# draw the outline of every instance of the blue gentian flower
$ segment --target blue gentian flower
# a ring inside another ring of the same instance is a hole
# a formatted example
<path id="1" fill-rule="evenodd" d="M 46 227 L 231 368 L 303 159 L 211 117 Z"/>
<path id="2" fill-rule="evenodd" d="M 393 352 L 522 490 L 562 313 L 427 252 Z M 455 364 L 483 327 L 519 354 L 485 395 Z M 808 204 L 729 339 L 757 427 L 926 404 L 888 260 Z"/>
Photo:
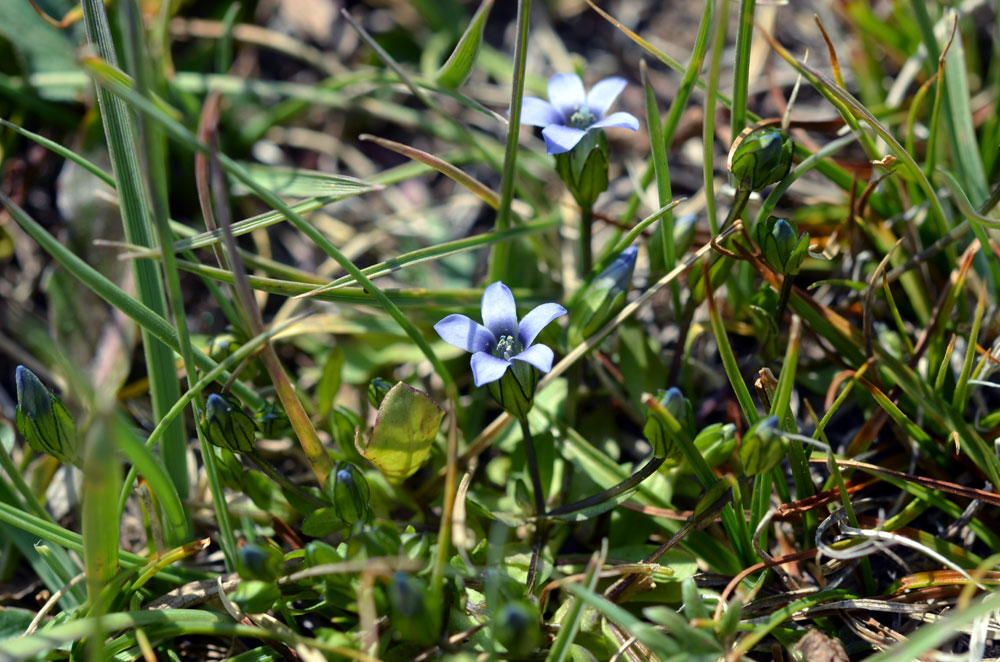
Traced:
<path id="1" fill-rule="evenodd" d="M 471 364 L 476 387 L 501 379 L 514 360 L 524 362 L 547 374 L 551 369 L 554 356 L 552 349 L 544 345 L 532 343 L 542 329 L 555 319 L 568 311 L 562 306 L 555 303 L 541 304 L 528 313 L 518 322 L 514 298 L 509 288 L 499 280 L 486 288 L 483 294 L 481 308 L 484 326 L 464 315 L 456 314 L 448 315 L 433 327 L 445 342 L 472 353 Z"/>
<path id="2" fill-rule="evenodd" d="M 639 122 L 636 117 L 626 112 L 617 112 L 606 114 L 626 86 L 626 79 L 619 77 L 611 77 L 601 80 L 586 93 L 581 79 L 577 74 L 555 74 L 548 82 L 548 101 L 535 97 L 524 97 L 521 108 L 521 123 L 544 128 L 542 134 L 545 140 L 547 154 L 559 154 L 571 151 L 590 129 L 617 127 L 638 130 Z"/>

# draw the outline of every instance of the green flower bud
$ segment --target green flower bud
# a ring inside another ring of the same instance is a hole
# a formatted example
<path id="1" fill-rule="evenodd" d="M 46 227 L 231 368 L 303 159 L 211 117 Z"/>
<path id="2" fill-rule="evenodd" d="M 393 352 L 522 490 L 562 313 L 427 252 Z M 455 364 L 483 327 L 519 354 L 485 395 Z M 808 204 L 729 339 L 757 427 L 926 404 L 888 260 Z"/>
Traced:
<path id="1" fill-rule="evenodd" d="M 747 130 L 738 137 L 731 150 L 728 164 L 734 186 L 748 188 L 753 191 L 758 191 L 767 186 L 780 181 L 787 176 L 791 168 L 794 143 L 778 129 L 769 127 L 752 130 Z"/>
<path id="2" fill-rule="evenodd" d="M 210 341 L 207 349 L 210 357 L 218 363 L 235 353 L 242 345 L 242 344 L 233 333 L 225 333 L 214 336 Z"/>
<path id="3" fill-rule="evenodd" d="M 623 251 L 592 281 L 571 311 L 567 337 L 572 346 L 578 345 L 599 329 L 624 306 L 627 293 L 634 269 L 638 249 L 633 245 Z"/>
<path id="4" fill-rule="evenodd" d="M 573 149 L 568 152 L 555 155 L 557 172 L 581 208 L 590 209 L 599 195 L 608 188 L 608 150 L 607 139 L 604 131 L 594 130 L 588 132 Z"/>
<path id="5" fill-rule="evenodd" d="M 404 641 L 427 647 L 437 641 L 440 629 L 440 605 L 428 604 L 431 593 L 423 579 L 401 572 L 396 572 L 392 577 L 386 590 L 393 628 L 398 632 Z"/>
<path id="6" fill-rule="evenodd" d="M 729 459 L 737 444 L 737 439 L 735 435 L 735 426 L 731 424 L 714 424 L 705 428 L 694 440 L 695 447 L 699 450 L 709 466 L 714 467 L 722 464 Z"/>
<path id="7" fill-rule="evenodd" d="M 504 409 L 517 419 L 525 419 L 533 404 L 533 398 L 536 386 L 539 378 L 537 369 L 525 361 L 514 360 L 500 379 L 487 384 L 488 391 Z"/>
<path id="8" fill-rule="evenodd" d="M 259 580 L 247 580 L 240 583 L 236 590 L 229 597 L 246 613 L 262 613 L 268 611 L 281 596 L 281 591 L 275 584 Z"/>
<path id="9" fill-rule="evenodd" d="M 744 435 L 740 449 L 740 459 L 746 474 L 753 476 L 766 472 L 780 463 L 785 454 L 785 445 L 777 416 L 770 416 L 757 421 Z"/>
<path id="10" fill-rule="evenodd" d="M 648 406 L 644 434 L 651 444 L 655 456 L 676 459 L 682 455 L 681 446 L 676 442 L 677 434 L 686 434 L 693 437 L 695 430 L 695 425 L 692 405 L 678 388 L 672 387 L 665 391 L 659 391 L 657 401 L 659 408 Z M 669 413 L 670 417 L 665 416 L 663 410 Z"/>
<path id="11" fill-rule="evenodd" d="M 376 377 L 369 382 L 368 391 L 368 399 L 373 408 L 379 408 L 383 400 L 394 385 L 393 383 L 378 377 Z"/>
<path id="12" fill-rule="evenodd" d="M 49 454 L 65 464 L 77 464 L 79 460 L 75 422 L 62 400 L 43 385 L 39 379 L 26 367 L 18 366 L 15 374 L 16 390 L 18 402 L 16 412 L 16 426 L 28 443 L 36 452 Z"/>
<path id="13" fill-rule="evenodd" d="M 510 654 L 517 656 L 525 656 L 538 648 L 542 642 L 542 634 L 540 626 L 540 614 L 538 608 L 526 600 L 516 600 L 504 604 L 496 613 L 493 620 L 493 633 L 497 641 L 505 647 Z"/>
<path id="14" fill-rule="evenodd" d="M 782 275 L 792 276 L 798 273 L 802 263 L 807 254 L 809 243 L 809 236 L 807 232 L 797 235 L 795 226 L 788 221 L 771 215 L 766 221 L 758 224 L 755 228 L 755 239 L 763 256 L 769 265 Z"/>
<path id="15" fill-rule="evenodd" d="M 338 517 L 344 522 L 350 526 L 359 522 L 366 523 L 371 519 L 370 490 L 368 483 L 361 471 L 355 465 L 341 461 L 327 477 L 324 486 L 324 490 L 331 501 Z"/>
<path id="16" fill-rule="evenodd" d="M 227 449 L 235 453 L 248 453 L 254 451 L 255 431 L 254 421 L 243 410 L 237 399 L 231 397 L 225 398 L 217 394 L 211 394 L 207 400 L 203 424 L 207 439 L 214 445 Z"/>
<path id="17" fill-rule="evenodd" d="M 281 406 L 273 402 L 267 402 L 259 409 L 254 412 L 254 423 L 264 437 L 270 439 L 276 439 L 286 436 L 290 428 L 289 422 L 287 416 Z"/>
<path id="18" fill-rule="evenodd" d="M 280 549 L 271 544 L 248 543 L 238 549 L 239 561 L 239 573 L 242 578 L 266 581 L 272 581 L 278 578 L 281 574 L 284 556 Z"/>

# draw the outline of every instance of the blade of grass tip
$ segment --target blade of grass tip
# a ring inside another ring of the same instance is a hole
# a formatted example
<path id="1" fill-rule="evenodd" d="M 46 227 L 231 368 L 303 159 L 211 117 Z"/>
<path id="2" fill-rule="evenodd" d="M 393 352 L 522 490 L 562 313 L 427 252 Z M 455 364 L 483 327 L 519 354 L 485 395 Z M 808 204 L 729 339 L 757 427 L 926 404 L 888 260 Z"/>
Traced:
<path id="1" fill-rule="evenodd" d="M 963 365 L 953 397 L 952 406 L 960 415 L 966 411 L 970 390 L 969 380 L 975 356 L 979 332 L 985 309 L 986 299 L 986 291 L 983 287 L 980 291 L 972 326 L 970 331 Z"/>
<path id="2" fill-rule="evenodd" d="M 457 167 L 438 157 L 401 143 L 367 134 L 361 134 L 357 138 L 362 141 L 368 141 L 425 164 L 456 182 L 471 192 L 492 208 L 497 209 L 499 205 L 499 197 L 497 193 L 473 177 L 467 174 Z"/>
<path id="3" fill-rule="evenodd" d="M 740 0 L 740 4 L 737 33 L 735 50 L 734 75 L 731 120 L 731 134 L 734 138 L 742 132 L 746 124 L 746 116 L 749 81 L 749 74 L 755 4 L 755 0 Z"/>
<path id="4" fill-rule="evenodd" d="M 706 98 L 703 107 L 703 171 L 706 208 L 711 234 L 718 234 L 719 230 L 716 208 L 714 181 L 715 111 L 721 61 L 726 39 L 726 33 L 728 25 L 729 1 L 723 0 L 716 22 L 709 68 Z"/>
<path id="5" fill-rule="evenodd" d="M 26 233 L 62 267 L 96 294 L 145 329 L 175 352 L 179 353 L 179 343 L 175 329 L 165 319 L 125 292 L 82 260 L 47 232 L 21 208 L 0 191 L 0 204 L 7 208 L 13 218 Z M 257 393 L 241 382 L 234 382 L 232 391 L 256 408 L 264 402 Z M 195 362 L 200 369 L 210 370 L 218 364 L 207 355 L 197 351 L 194 355 Z M 224 373 L 218 379 L 223 383 L 231 378 L 232 374 Z"/>
<path id="6" fill-rule="evenodd" d="M 516 26 L 514 64 L 512 80 L 511 100 L 501 181 L 500 199 L 494 226 L 495 232 L 507 229 L 511 223 L 511 208 L 514 193 L 518 150 L 518 143 L 526 67 L 526 56 L 529 27 L 531 0 L 518 0 L 518 16 Z M 506 279 L 510 248 L 508 243 L 499 243 L 493 246 L 490 261 L 488 283 Z"/>
<path id="7" fill-rule="evenodd" d="M 320 231 L 308 222 L 277 196 L 265 188 L 258 185 L 240 164 L 219 151 L 217 157 L 223 169 L 254 192 L 261 200 L 283 215 L 299 230 L 358 281 L 362 286 L 401 327 L 426 356 L 444 382 L 449 398 L 455 397 L 457 392 L 453 378 L 420 332 L 382 290 L 376 286 Z M 127 100 L 136 111 L 143 113 L 160 122 L 169 135 L 190 149 L 208 153 L 210 148 L 195 137 L 182 125 L 127 87 L 117 84 L 113 78 L 106 75 L 109 66 L 97 58 L 84 58 L 82 64 L 96 79 L 122 98 Z M 260 399 L 254 394 L 254 399 L 259 405 Z"/>
<path id="8" fill-rule="evenodd" d="M 152 216 L 144 184 L 136 147 L 136 130 L 126 105 L 108 91 L 97 86 L 97 96 L 120 200 L 126 236 L 130 243 L 152 247 L 154 242 L 149 220 Z M 180 396 L 180 391 L 172 351 L 143 326 L 142 339 L 149 380 L 154 419 L 158 421 Z M 168 431 L 161 448 L 162 458 L 180 494 L 185 498 L 189 492 L 186 458 L 186 438 L 180 421 Z M 88 39 L 101 57 L 112 63 L 116 62 L 116 54 L 102 0 L 83 0 L 83 11 Z M 163 288 L 155 263 L 148 260 L 135 260 L 133 268 L 139 300 L 156 315 L 166 318 L 166 305 Z"/>

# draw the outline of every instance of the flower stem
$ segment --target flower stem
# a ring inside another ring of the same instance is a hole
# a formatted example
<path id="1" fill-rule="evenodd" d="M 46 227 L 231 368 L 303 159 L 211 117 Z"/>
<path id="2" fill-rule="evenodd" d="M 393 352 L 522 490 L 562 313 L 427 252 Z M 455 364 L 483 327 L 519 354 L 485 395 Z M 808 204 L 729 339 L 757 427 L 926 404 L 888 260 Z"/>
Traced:
<path id="1" fill-rule="evenodd" d="M 592 270 L 592 238 L 593 208 L 588 206 L 581 208 L 579 236 L 580 248 L 580 259 L 578 265 L 578 274 L 581 280 L 586 278 Z"/>
<path id="2" fill-rule="evenodd" d="M 308 492 L 292 482 L 286 477 L 279 472 L 265 459 L 257 453 L 248 453 L 247 457 L 265 474 L 277 483 L 282 487 L 294 493 L 307 502 L 318 507 L 324 507 L 329 506 L 329 503 Z"/>
<path id="3" fill-rule="evenodd" d="M 536 524 L 532 547 L 532 554 L 528 570 L 526 585 L 529 592 L 532 590 L 537 573 L 538 563 L 542 547 L 544 546 L 546 533 L 546 504 L 539 471 L 535 449 L 527 416 L 520 418 L 522 434 L 526 447 L 526 455 L 533 486 L 536 515 Z"/>
<path id="4" fill-rule="evenodd" d="M 580 511 L 605 502 L 618 496 L 636 487 L 655 472 L 664 462 L 666 458 L 658 457 L 652 457 L 643 467 L 621 482 L 599 493 L 573 503 L 562 506 L 549 512 L 549 516 L 564 515 Z"/>
<path id="5" fill-rule="evenodd" d="M 546 514 L 545 509 L 546 507 L 544 494 L 537 462 L 537 458 L 529 424 L 526 415 L 520 421 L 523 436 L 526 446 L 526 456 L 529 470 L 533 485 L 536 514 L 539 519 L 544 518 Z"/>

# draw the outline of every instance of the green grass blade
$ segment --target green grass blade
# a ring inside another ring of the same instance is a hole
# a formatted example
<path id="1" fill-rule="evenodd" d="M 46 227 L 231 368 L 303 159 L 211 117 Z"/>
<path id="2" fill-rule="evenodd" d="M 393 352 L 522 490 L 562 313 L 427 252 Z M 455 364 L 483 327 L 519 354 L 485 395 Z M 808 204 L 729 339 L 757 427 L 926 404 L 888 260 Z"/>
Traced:
<path id="1" fill-rule="evenodd" d="M 755 0 L 740 0 L 740 5 L 735 52 L 733 95 L 733 102 L 731 114 L 731 134 L 734 140 L 745 127 L 749 78 L 749 73 L 755 6 Z"/>
<path id="2" fill-rule="evenodd" d="M 128 242 L 143 246 L 153 246 L 152 211 L 142 178 L 141 160 L 137 151 L 138 135 L 127 106 L 108 91 L 98 87 L 97 94 L 119 197 Z M 149 377 L 154 419 L 158 421 L 181 395 L 172 352 L 148 330 L 142 327 L 143 345 Z M 155 314 L 165 319 L 166 307 L 163 286 L 155 264 L 147 260 L 139 260 L 132 263 L 139 300 Z M 186 497 L 189 488 L 185 455 L 186 439 L 182 425 L 178 423 L 169 430 L 161 447 L 163 460 L 180 494 Z M 114 63 L 116 55 L 103 3 L 99 0 L 85 0 L 83 6 L 88 38 L 102 58 Z"/>
<path id="3" fill-rule="evenodd" d="M 505 151 L 501 181 L 500 200 L 494 227 L 495 231 L 506 230 L 511 224 L 511 207 L 514 195 L 520 123 L 526 68 L 526 58 L 531 0 L 518 0 L 513 77 Z M 509 247 L 507 243 L 499 243 L 493 247 L 490 262 L 488 282 L 492 282 L 506 278 Z"/>

